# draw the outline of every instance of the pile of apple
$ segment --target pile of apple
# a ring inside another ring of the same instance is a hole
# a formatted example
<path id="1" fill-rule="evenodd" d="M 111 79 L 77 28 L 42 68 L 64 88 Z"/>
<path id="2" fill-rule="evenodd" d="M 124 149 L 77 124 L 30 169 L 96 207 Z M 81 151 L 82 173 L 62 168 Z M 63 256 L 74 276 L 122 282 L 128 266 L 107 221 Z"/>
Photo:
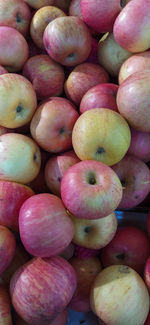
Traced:
<path id="1" fill-rule="evenodd" d="M 150 175 L 150 0 L 0 0 L 0 282 L 0 325 L 67 325 L 68 308 L 81 312 L 94 312 L 100 325 L 150 325 L 150 214 L 149 210 Z M 134 224 L 119 225 L 115 211 L 129 211 L 141 205 L 148 204 L 146 222 L 141 228 Z"/>

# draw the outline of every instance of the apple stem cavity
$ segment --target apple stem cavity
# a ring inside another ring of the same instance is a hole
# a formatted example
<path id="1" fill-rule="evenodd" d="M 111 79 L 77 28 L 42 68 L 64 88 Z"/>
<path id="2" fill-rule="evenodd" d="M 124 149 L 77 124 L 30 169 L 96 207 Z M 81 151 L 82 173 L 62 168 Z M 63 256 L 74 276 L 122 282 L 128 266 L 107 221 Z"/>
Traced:
<path id="1" fill-rule="evenodd" d="M 86 226 L 84 229 L 85 233 L 90 233 L 91 231 L 91 227 L 90 226 Z"/>
<path id="2" fill-rule="evenodd" d="M 116 254 L 116 258 L 120 260 L 124 260 L 126 256 L 125 253 L 121 253 L 117 255 Z"/>
<path id="3" fill-rule="evenodd" d="M 16 109 L 16 112 L 19 113 L 22 111 L 22 108 L 19 104 Z"/>
<path id="4" fill-rule="evenodd" d="M 63 135 L 65 131 L 63 127 L 62 126 L 59 130 L 60 136 L 62 133 Z"/>
<path id="5" fill-rule="evenodd" d="M 91 185 L 95 185 L 96 183 L 96 178 L 94 173 L 92 171 L 88 176 L 88 183 Z"/>
<path id="6" fill-rule="evenodd" d="M 105 152 L 105 151 L 103 147 L 98 147 L 97 152 L 96 150 L 96 154 L 99 154 L 97 155 L 102 154 Z"/>
<path id="7" fill-rule="evenodd" d="M 21 23 L 22 19 L 19 13 L 16 13 L 16 23 Z"/>

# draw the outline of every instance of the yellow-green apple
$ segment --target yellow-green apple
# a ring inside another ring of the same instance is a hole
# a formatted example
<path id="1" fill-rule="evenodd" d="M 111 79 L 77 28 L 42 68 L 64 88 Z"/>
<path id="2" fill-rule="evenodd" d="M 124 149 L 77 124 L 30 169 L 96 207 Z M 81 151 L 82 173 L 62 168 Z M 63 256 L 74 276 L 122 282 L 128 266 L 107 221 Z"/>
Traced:
<path id="1" fill-rule="evenodd" d="M 27 4 L 23 1 L 19 0 L 1 0 L 0 5 L 0 26 L 7 26 L 12 27 L 16 29 L 22 34 L 23 34 L 25 37 L 28 31 L 31 18 L 31 13 L 30 9 Z"/>
<path id="2" fill-rule="evenodd" d="M 112 325 L 143 325 L 149 313 L 150 301 L 148 290 L 142 278 L 136 271 L 129 267 L 125 265 L 113 265 L 103 269 L 96 277 L 92 285 L 90 296 L 91 307 L 93 312 L 101 319 L 107 324 Z"/>
<path id="3" fill-rule="evenodd" d="M 80 113 L 82 113 L 90 109 L 97 108 L 107 108 L 111 109 L 115 111 L 119 111 L 118 110 L 116 102 L 116 97 L 118 89 L 118 85 L 113 83 L 101 83 L 103 84 L 99 84 L 89 89 L 82 98 L 81 102 L 80 103 Z"/>
<path id="4" fill-rule="evenodd" d="M 45 6 L 53 5 L 54 1 L 55 0 L 24 0 L 28 5 L 35 9 L 38 9 Z"/>
<path id="5" fill-rule="evenodd" d="M 147 213 L 146 223 L 146 227 L 148 235 L 150 236 L 150 210 L 148 214 Z"/>
<path id="6" fill-rule="evenodd" d="M 69 8 L 69 15 L 72 16 L 76 16 L 82 19 L 81 8 L 81 0 L 71 0 Z"/>
<path id="7" fill-rule="evenodd" d="M 149 1 L 141 0 L 132 0 L 134 1 L 129 1 L 119 14 L 116 19 L 113 26 L 113 32 L 117 43 L 122 47 L 131 52 L 135 53 L 144 51 L 150 48 L 150 35 L 148 31 L 150 27 L 150 20 Z"/>
<path id="8" fill-rule="evenodd" d="M 14 234 L 10 231 L 7 227 L 0 225 L 0 262 L 1 260 L 0 267 L 0 275 L 4 272 L 11 262 L 14 256 L 16 247 L 16 242 Z"/>
<path id="9" fill-rule="evenodd" d="M 150 161 L 150 131 L 149 133 L 135 130 L 136 129 L 130 128 L 131 130 L 131 141 L 128 152 L 126 152 L 146 162 Z"/>
<path id="10" fill-rule="evenodd" d="M 45 47 L 43 43 L 43 37 L 44 31 L 47 26 L 50 22 L 58 17 L 65 16 L 67 15 L 60 9 L 54 6 L 44 6 L 36 11 L 33 16 L 30 25 L 30 34 L 35 44 L 40 48 L 45 49 Z"/>
<path id="11" fill-rule="evenodd" d="M 46 164 L 44 173 L 45 179 L 45 181 L 48 187 L 51 192 L 52 193 L 58 196 L 60 196 L 61 191 L 60 186 L 62 178 L 67 169 L 73 165 L 80 161 L 73 150 L 69 150 L 71 151 L 67 151 L 61 154 L 51 156 L 48 160 Z"/>
<path id="12" fill-rule="evenodd" d="M 132 54 L 132 53 L 128 51 L 119 45 L 114 38 L 114 37 L 113 33 L 107 33 L 107 35 L 104 35 L 100 40 L 98 46 L 98 53 L 97 51 L 98 61 L 99 63 L 111 76 L 116 77 L 117 77 L 121 66 L 125 60 L 129 58 Z"/>
<path id="13" fill-rule="evenodd" d="M 0 285 L 0 321 L 2 325 L 12 325 L 13 323 L 11 312 L 11 303 L 9 295 L 9 291 L 2 285 Z"/>
<path id="14" fill-rule="evenodd" d="M 64 85 L 64 89 L 67 97 L 73 102 L 77 105 L 79 105 L 84 94 L 91 88 L 101 83 L 105 83 L 109 82 L 109 76 L 108 74 L 100 65 L 92 63 L 85 62 L 81 64 L 76 66 L 69 75 Z"/>
<path id="15" fill-rule="evenodd" d="M 146 50 L 148 51 L 141 52 L 136 54 L 134 54 L 126 60 L 124 62 L 121 66 L 119 72 L 118 76 L 118 80 L 119 84 L 120 84 L 131 75 L 136 72 L 145 70 L 150 69 L 150 50 Z"/>
<path id="16" fill-rule="evenodd" d="M 63 67 L 59 64 L 54 61 L 47 55 L 41 54 L 42 55 L 37 55 L 29 58 L 26 62 L 23 68 L 23 75 L 31 82 L 36 93 L 38 99 L 43 99 L 47 98 L 51 96 L 60 96 L 62 93 L 65 80 L 65 76 Z"/>
<path id="17" fill-rule="evenodd" d="M 41 193 L 33 196 L 28 199 L 23 203 L 19 212 L 19 231 L 21 240 L 25 248 L 31 255 L 43 257 L 48 257 L 56 255 L 60 253 L 69 245 L 72 240 L 74 233 L 74 227 L 73 223 L 69 217 L 63 204 L 62 200 L 58 197 L 52 194 L 48 193 Z"/>
<path id="18" fill-rule="evenodd" d="M 121 201 L 119 204 L 119 209 L 130 209 L 137 206 L 138 205 L 145 199 L 150 191 L 150 170 L 146 164 L 141 160 L 131 155 L 127 154 L 123 159 L 116 164 L 112 166 L 112 168 L 118 176 L 122 184 L 123 188 L 123 193 Z"/>
<path id="19" fill-rule="evenodd" d="M 73 16 L 68 16 L 64 17 L 59 17 L 50 22 L 47 26 L 44 31 L 43 38 L 44 45 L 46 50 L 50 57 L 61 64 L 65 66 L 73 66 L 81 63 L 85 61 L 88 57 L 90 53 L 92 40 L 91 34 L 88 28 L 84 22 L 80 18 Z"/>
<path id="20" fill-rule="evenodd" d="M 81 11 L 84 22 L 90 27 L 92 28 L 99 33 L 108 32 L 108 31 L 112 31 L 114 22 L 117 16 L 120 12 L 122 8 L 121 5 L 121 1 L 115 0 L 109 1 L 111 0 L 95 0 L 91 1 L 87 0 L 81 0 Z"/>
<path id="21" fill-rule="evenodd" d="M 145 325 L 150 325 L 150 312 L 149 312 L 148 316 L 144 324 Z"/>
<path id="22" fill-rule="evenodd" d="M 69 262 L 75 270 L 77 278 L 77 286 L 74 294 L 69 304 L 69 307 L 74 310 L 78 312 L 87 312 L 91 311 L 90 300 L 90 292 L 92 284 L 96 276 L 98 275 L 102 268 L 101 263 L 98 257 L 93 257 L 82 260 L 76 257 L 72 257 L 69 261 Z"/>
<path id="23" fill-rule="evenodd" d="M 41 156 L 39 147 L 35 141 L 26 135 L 14 133 L 7 133 L 0 136 L 0 153 L 1 151 L 0 160 L 0 180 L 12 181 L 20 183 L 27 184 L 35 178 L 39 172 L 41 163 Z"/>
<path id="24" fill-rule="evenodd" d="M 79 246 L 97 250 L 102 248 L 106 246 L 112 240 L 115 235 L 117 228 L 117 219 L 115 214 L 114 212 L 109 215 L 103 218 L 95 219 L 97 220 L 89 220 L 85 218 L 85 219 L 78 218 L 70 214 L 69 214 L 72 221 L 73 222 L 75 231 L 74 234 L 72 241 Z"/>
<path id="25" fill-rule="evenodd" d="M 80 160 L 87 160 L 92 159 L 103 162 L 105 164 L 110 166 L 120 161 L 125 155 L 129 147 L 131 138 L 131 133 L 128 124 L 124 118 L 118 113 L 114 111 L 107 108 L 97 108 L 86 111 L 80 115 L 75 124 L 72 133 L 72 140 L 73 148 Z"/>
<path id="26" fill-rule="evenodd" d="M 68 310 L 66 307 L 62 312 L 57 315 L 55 319 L 54 317 L 54 320 L 47 325 L 66 325 L 68 316 Z M 29 325 L 29 323 L 28 323 L 21 318 L 19 316 L 16 312 L 14 316 L 15 325 Z"/>
<path id="27" fill-rule="evenodd" d="M 75 291 L 77 283 L 76 274 L 73 268 L 69 262 L 59 256 L 48 258 L 34 258 L 32 259 L 17 270 L 14 274 L 11 279 L 10 286 L 10 291 L 12 303 L 16 311 L 22 319 L 23 318 L 27 323 L 40 325 L 42 324 L 49 325 L 52 320 L 53 321 L 56 316 L 66 308 L 70 301 Z"/>
<path id="28" fill-rule="evenodd" d="M 71 242 L 59 255 L 66 259 L 66 260 L 70 260 L 70 258 L 72 258 L 74 254 L 75 250 L 75 246 L 73 242 Z"/>
<path id="29" fill-rule="evenodd" d="M 65 98 L 57 97 L 51 97 L 46 101 L 40 104 L 35 113 L 31 121 L 30 128 L 32 136 L 39 145 L 42 148 L 47 151 L 56 153 L 71 149 L 72 144 L 72 130 L 75 123 L 79 116 L 78 112 L 74 106 L 70 101 Z"/>
<path id="30" fill-rule="evenodd" d="M 147 286 L 150 291 L 150 257 L 148 257 L 146 263 L 145 264 L 144 275 L 144 279 Z"/>
<path id="31" fill-rule="evenodd" d="M 17 72 L 21 70 L 28 57 L 29 53 L 29 48 L 26 40 L 22 34 L 14 28 L 6 26 L 0 26 L 0 65 L 4 66 L 8 72 Z"/>
<path id="32" fill-rule="evenodd" d="M 0 75 L 7 73 L 9 72 L 1 65 L 0 66 Z"/>
<path id="33" fill-rule="evenodd" d="M 0 199 L 1 197 L 0 204 L 0 224 L 9 228 L 15 231 L 18 231 L 18 223 L 19 211 L 23 203 L 27 198 L 31 197 L 34 193 L 32 189 L 28 186 L 18 183 L 11 181 L 6 181 L 0 180 Z"/>
<path id="34" fill-rule="evenodd" d="M 116 233 L 112 240 L 108 244 L 108 245 L 103 248 L 100 253 L 102 265 L 105 267 L 116 264 L 122 264 L 127 265 L 131 267 L 138 272 L 142 276 L 144 271 L 144 267 L 147 259 L 150 255 L 150 240 L 147 234 L 142 230 L 136 227 L 130 226 L 123 226 L 125 227 L 118 228 Z"/>
<path id="35" fill-rule="evenodd" d="M 105 217 L 112 213 L 116 209 L 120 202 L 122 197 L 122 186 L 118 177 L 116 173 L 112 169 L 112 168 L 98 161 L 92 160 L 85 160 L 77 163 L 69 168 L 65 173 L 62 179 L 61 184 L 61 197 L 65 206 L 69 212 L 78 218 L 87 219 L 97 219 Z"/>
<path id="36" fill-rule="evenodd" d="M 54 1 L 53 5 L 58 8 L 61 8 L 59 9 L 66 11 L 64 12 L 68 12 L 70 3 L 71 0 L 54 0 Z"/>
<path id="37" fill-rule="evenodd" d="M 138 71 L 129 76 L 126 80 L 124 80 L 120 86 L 119 86 L 117 94 L 117 103 L 118 109 L 120 113 L 128 122 L 132 127 L 139 131 L 146 132 L 150 132 L 150 108 L 149 110 L 150 102 L 149 90 L 150 86 L 150 75 L 149 70 L 144 70 L 142 71 Z"/>
<path id="38" fill-rule="evenodd" d="M 28 123 L 31 119 L 36 109 L 37 105 L 37 98 L 36 93 L 31 82 L 26 78 L 20 74 L 12 73 L 8 73 L 6 74 L 0 75 L 0 125 L 9 128 L 16 128 L 24 125 Z"/>

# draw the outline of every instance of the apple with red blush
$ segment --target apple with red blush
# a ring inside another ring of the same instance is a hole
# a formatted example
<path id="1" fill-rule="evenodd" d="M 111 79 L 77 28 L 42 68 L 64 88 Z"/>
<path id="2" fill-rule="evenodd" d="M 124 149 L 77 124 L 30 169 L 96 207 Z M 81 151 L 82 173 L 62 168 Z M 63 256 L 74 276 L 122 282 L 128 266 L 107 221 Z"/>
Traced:
<path id="1" fill-rule="evenodd" d="M 135 130 L 135 129 L 131 127 L 130 129 L 131 131 L 131 142 L 128 150 L 128 154 L 130 154 L 138 158 L 139 159 L 143 160 L 145 162 L 149 162 L 150 160 L 150 131 L 149 133 Z"/>
<path id="2" fill-rule="evenodd" d="M 5 271 L 13 259 L 15 252 L 16 246 L 16 242 L 14 234 L 10 231 L 7 227 L 0 225 L 0 261 L 1 259 L 0 268 L 0 275 Z"/>
<path id="3" fill-rule="evenodd" d="M 0 318 L 1 324 L 6 325 L 12 325 L 13 323 L 11 309 L 11 302 L 9 294 L 9 290 L 4 287 L 6 286 L 0 285 Z"/>

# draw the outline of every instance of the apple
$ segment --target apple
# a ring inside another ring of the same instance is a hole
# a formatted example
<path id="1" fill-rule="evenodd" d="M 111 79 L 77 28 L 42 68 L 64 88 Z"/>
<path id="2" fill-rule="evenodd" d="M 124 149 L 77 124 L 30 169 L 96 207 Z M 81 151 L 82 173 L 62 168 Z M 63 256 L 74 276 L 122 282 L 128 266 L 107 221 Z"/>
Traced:
<path id="1" fill-rule="evenodd" d="M 139 131 L 146 132 L 150 132 L 150 112 L 149 108 L 150 102 L 149 92 L 150 78 L 149 70 L 145 70 L 141 71 L 138 71 L 129 76 L 123 83 L 119 86 L 117 94 L 117 103 L 118 109 L 120 113 L 128 122 L 132 127 Z M 133 2 L 132 0 L 129 4 Z"/>
<path id="2" fill-rule="evenodd" d="M 41 167 L 39 172 L 37 176 L 33 179 L 34 180 L 29 183 L 30 188 L 35 192 L 35 194 L 45 193 L 49 193 L 50 191 L 46 183 L 45 178 L 44 168 L 42 167 Z"/>
<path id="3" fill-rule="evenodd" d="M 72 214 L 78 218 L 87 219 L 93 220 L 105 217 L 112 213 L 117 207 L 122 197 L 122 186 L 118 177 L 116 173 L 108 166 L 100 162 L 93 160 L 85 160 L 77 163 L 68 169 L 65 173 L 62 179 L 61 184 L 61 197 L 64 204 L 67 209 Z M 83 234 L 81 237 L 85 234 L 83 229 Z"/>
<path id="4" fill-rule="evenodd" d="M 17 270 L 14 274 L 11 279 L 10 286 L 10 293 L 13 305 L 16 311 L 22 319 L 29 323 L 40 325 L 42 324 L 49 325 L 51 321 L 53 321 L 55 317 L 65 309 L 69 303 L 75 291 L 77 283 L 75 271 L 69 262 L 59 256 L 48 258 L 34 258 L 32 259 Z"/>
<path id="5" fill-rule="evenodd" d="M 0 285 L 0 321 L 2 325 L 11 325 L 13 324 L 11 312 L 11 304 L 8 290 L 4 287 L 5 286 Z"/>
<path id="6" fill-rule="evenodd" d="M 60 9 L 54 6 L 44 6 L 36 11 L 33 16 L 30 25 L 30 34 L 34 42 L 39 48 L 44 49 L 45 49 L 43 42 L 43 37 L 44 31 L 47 25 L 53 20 L 58 17 L 65 16 L 67 15 Z"/>
<path id="7" fill-rule="evenodd" d="M 71 242 L 59 255 L 66 259 L 66 260 L 70 260 L 74 255 L 75 250 L 75 246 L 73 242 Z"/>
<path id="8" fill-rule="evenodd" d="M 150 257 L 149 258 L 147 258 L 147 260 L 145 264 L 144 275 L 144 279 L 147 286 L 150 291 Z M 149 257 L 150 255 L 149 253 Z"/>
<path id="9" fill-rule="evenodd" d="M 64 89 L 67 97 L 74 103 L 77 105 L 79 105 L 85 93 L 91 88 L 101 83 L 105 83 L 109 82 L 109 76 L 108 74 L 100 65 L 92 63 L 85 62 L 81 64 L 76 66 L 69 75 L 64 85 Z"/>
<path id="10" fill-rule="evenodd" d="M 72 130 L 75 123 L 78 118 L 79 114 L 74 106 L 70 101 L 65 98 L 57 97 L 51 97 L 46 101 L 40 104 L 37 109 L 31 121 L 30 128 L 33 139 L 38 143 L 40 147 L 49 152 L 56 153 L 71 149 L 72 145 Z"/>
<path id="11" fill-rule="evenodd" d="M 148 235 L 150 236 L 150 210 L 148 214 L 147 213 L 146 223 L 146 227 Z"/>
<path id="12" fill-rule="evenodd" d="M 26 62 L 23 68 L 23 75 L 31 82 L 36 93 L 38 99 L 43 99 L 47 98 L 51 96 L 60 96 L 62 93 L 65 80 L 65 76 L 63 67 L 59 64 L 54 61 L 47 55 L 42 54 L 40 55 L 36 55 L 32 57 L 29 58 Z"/>
<path id="13" fill-rule="evenodd" d="M 100 256 L 102 264 L 105 267 L 116 264 L 122 264 L 130 266 L 140 274 L 143 275 L 144 267 L 147 259 L 150 255 L 150 240 L 147 235 L 144 231 L 136 227 L 130 226 L 123 226 L 125 227 L 118 228 L 115 235 L 112 240 L 108 243 L 108 245 L 103 248 L 102 248 Z"/>
<path id="14" fill-rule="evenodd" d="M 36 46 L 36 45 L 33 41 L 30 35 L 29 34 L 26 38 L 28 44 L 29 50 L 29 57 L 31 57 L 35 55 L 43 54 L 47 54 L 46 50 L 40 48 Z"/>
<path id="15" fill-rule="evenodd" d="M 92 249 L 84 247 L 83 247 L 79 245 L 74 244 L 75 248 L 74 252 L 74 256 L 78 257 L 80 259 L 84 259 L 92 257 L 99 256 L 100 252 L 100 250 L 98 249 Z"/>
<path id="16" fill-rule="evenodd" d="M 23 203 L 19 212 L 19 231 L 21 240 L 25 248 L 29 254 L 36 256 L 44 257 L 48 257 L 56 255 L 60 253 L 69 245 L 72 240 L 74 233 L 74 226 L 71 220 L 67 214 L 66 210 L 61 199 L 53 194 L 47 193 L 41 193 L 33 196 L 28 199 Z"/>
<path id="17" fill-rule="evenodd" d="M 90 31 L 84 22 L 80 18 L 73 16 L 68 16 L 64 17 L 59 17 L 50 22 L 45 29 L 43 37 L 43 40 L 45 48 L 50 57 L 57 62 L 65 66 L 73 66 L 81 63 L 85 61 L 88 57 L 90 53 L 92 40 Z M 69 29 L 69 34 L 67 33 Z"/>
<path id="18" fill-rule="evenodd" d="M 80 161 L 73 150 L 71 150 L 60 154 L 54 155 L 51 156 L 48 160 L 45 167 L 44 173 L 45 181 L 48 187 L 51 192 L 52 193 L 58 196 L 62 195 L 61 194 L 61 181 L 63 176 L 67 169 L 75 164 Z"/>
<path id="19" fill-rule="evenodd" d="M 86 58 L 86 62 L 90 63 L 99 64 L 98 59 L 98 54 L 97 56 L 98 48 L 98 40 L 96 38 L 92 37 L 92 46 L 91 51 L 87 59 Z"/>
<path id="20" fill-rule="evenodd" d="M 31 13 L 30 9 L 27 4 L 23 1 L 17 0 L 1 0 L 0 7 L 0 26 L 7 26 L 12 27 L 16 29 L 22 34 L 25 36 L 26 36 L 28 31 L 31 18 Z"/>
<path id="21" fill-rule="evenodd" d="M 137 206 L 139 204 L 144 200 L 150 191 L 150 170 L 146 164 L 141 160 L 131 155 L 126 155 L 121 161 L 116 164 L 112 166 L 112 168 L 118 176 L 122 184 L 123 188 L 123 195 L 120 203 L 119 204 L 119 209 L 130 209 Z"/>
<path id="22" fill-rule="evenodd" d="M 93 312 L 103 321 L 107 324 L 112 325 L 140 325 L 144 324 L 149 312 L 150 302 L 149 294 L 146 286 L 142 278 L 136 271 L 129 267 L 125 265 L 113 265 L 103 269 L 96 277 L 92 285 L 90 297 L 91 307 Z"/>
<path id="23" fill-rule="evenodd" d="M 148 316 L 144 324 L 145 325 L 150 325 L 150 312 L 149 312 Z"/>
<path id="24" fill-rule="evenodd" d="M 7 73 L 9 72 L 1 65 L 0 66 L 0 75 Z"/>
<path id="25" fill-rule="evenodd" d="M 95 278 L 99 273 L 102 269 L 100 260 L 96 257 L 87 258 L 83 260 L 80 259 L 76 257 L 72 257 L 69 262 L 70 262 L 76 273 L 77 279 L 77 286 L 74 294 L 69 304 L 69 307 L 74 310 L 78 312 L 87 312 L 91 311 L 90 302 L 90 291 L 92 283 Z"/>
<path id="26" fill-rule="evenodd" d="M 69 7 L 71 0 L 54 0 L 54 1 L 53 5 L 58 8 L 61 8 L 59 9 L 66 11 L 64 12 L 68 12 L 69 8 Z"/>
<path id="27" fill-rule="evenodd" d="M 66 307 L 62 312 L 58 314 L 56 318 L 51 322 L 47 325 L 66 325 L 67 320 L 68 316 L 68 310 Z M 15 325 L 29 325 L 29 323 L 28 323 L 19 317 L 20 316 L 16 313 L 14 318 L 15 320 Z"/>
<path id="28" fill-rule="evenodd" d="M 0 150 L 1 154 L 0 159 L 0 180 L 12 181 L 20 183 L 27 184 L 35 178 L 39 172 L 41 163 L 41 157 L 40 150 L 36 142 L 27 136 L 22 134 L 12 133 L 7 133 L 0 136 Z"/>
<path id="29" fill-rule="evenodd" d="M 7 227 L 0 225 L 0 262 L 1 260 L 0 267 L 0 275 L 4 272 L 11 262 L 14 256 L 15 251 L 16 247 L 16 242 L 15 238 L 13 234 Z"/>
<path id="30" fill-rule="evenodd" d="M 53 5 L 54 1 L 55 0 L 24 0 L 24 2 L 25 2 L 30 6 L 35 9 L 38 9 L 45 6 L 52 5 Z"/>
<path id="31" fill-rule="evenodd" d="M 69 8 L 69 15 L 72 16 L 76 16 L 82 19 L 81 6 L 81 0 L 71 0 Z"/>
<path id="32" fill-rule="evenodd" d="M 143 52 L 137 53 L 133 55 L 124 61 L 124 62 L 121 66 L 120 70 L 119 71 L 118 78 L 119 84 L 120 84 L 131 75 L 136 72 L 145 70 L 150 69 L 150 50 L 148 50 Z"/>
<path id="33" fill-rule="evenodd" d="M 100 40 L 98 46 L 98 51 L 97 53 L 98 57 L 98 61 L 99 63 L 111 76 L 116 77 L 117 77 L 121 66 L 125 60 L 129 58 L 132 54 L 132 53 L 128 51 L 119 45 L 114 38 L 114 37 L 113 33 L 107 33 L 107 35 L 104 35 Z"/>
<path id="34" fill-rule="evenodd" d="M 93 1 L 85 0 L 81 0 L 81 11 L 84 22 L 90 27 L 92 28 L 99 33 L 102 33 L 112 31 L 113 27 L 113 25 L 117 16 L 120 12 L 122 8 L 121 3 L 120 1 L 116 0 L 91 0 Z"/>
<path id="35" fill-rule="evenodd" d="M 29 48 L 26 40 L 22 34 L 14 28 L 6 26 L 0 26 L 0 65 L 4 66 L 8 72 L 17 72 L 21 70 L 29 55 Z"/>
<path id="36" fill-rule="evenodd" d="M 75 124 L 73 128 L 72 135 L 72 140 L 73 148 L 76 154 L 80 160 L 87 160 L 92 159 L 100 161 L 105 164 L 110 166 L 120 161 L 125 155 L 129 147 L 131 139 L 131 133 L 128 124 L 124 118 L 118 113 L 114 111 L 107 108 L 97 108 L 86 111 L 80 115 Z"/>
<path id="37" fill-rule="evenodd" d="M 118 15 L 114 23 L 113 28 L 114 37 L 115 37 L 117 43 L 122 47 L 131 52 L 135 53 L 144 51 L 150 48 L 150 36 L 148 32 L 150 25 L 149 3 L 148 2 L 144 0 L 139 0 L 137 3 L 137 0 L 132 0 L 134 1 L 129 1 L 126 5 Z"/>
<path id="38" fill-rule="evenodd" d="M 37 99 L 35 91 L 30 81 L 28 81 L 25 77 L 20 74 L 12 73 L 8 73 L 6 74 L 0 75 L 0 125 L 9 128 L 16 128 L 24 125 L 28 123 L 31 119 L 36 109 L 37 105 Z"/>
<path id="39" fill-rule="evenodd" d="M 131 142 L 127 153 L 132 155 L 146 162 L 150 161 L 150 132 L 148 133 L 140 131 L 134 130 L 136 129 L 131 128 Z"/>
<path id="40" fill-rule="evenodd" d="M 98 250 L 107 245 L 112 240 L 115 235 L 117 228 L 117 219 L 115 214 L 114 212 L 109 215 L 103 218 L 101 218 L 94 220 L 87 220 L 85 215 L 85 219 L 78 218 L 72 215 L 70 215 L 70 217 L 74 225 L 75 232 L 72 240 L 75 244 L 88 248 Z"/>
<path id="41" fill-rule="evenodd" d="M 89 89 L 82 98 L 81 102 L 80 103 L 80 113 L 82 113 L 90 109 L 97 108 L 108 108 L 118 112 L 118 110 L 116 102 L 116 97 L 118 89 L 118 85 L 111 83 L 101 83 Z"/>

